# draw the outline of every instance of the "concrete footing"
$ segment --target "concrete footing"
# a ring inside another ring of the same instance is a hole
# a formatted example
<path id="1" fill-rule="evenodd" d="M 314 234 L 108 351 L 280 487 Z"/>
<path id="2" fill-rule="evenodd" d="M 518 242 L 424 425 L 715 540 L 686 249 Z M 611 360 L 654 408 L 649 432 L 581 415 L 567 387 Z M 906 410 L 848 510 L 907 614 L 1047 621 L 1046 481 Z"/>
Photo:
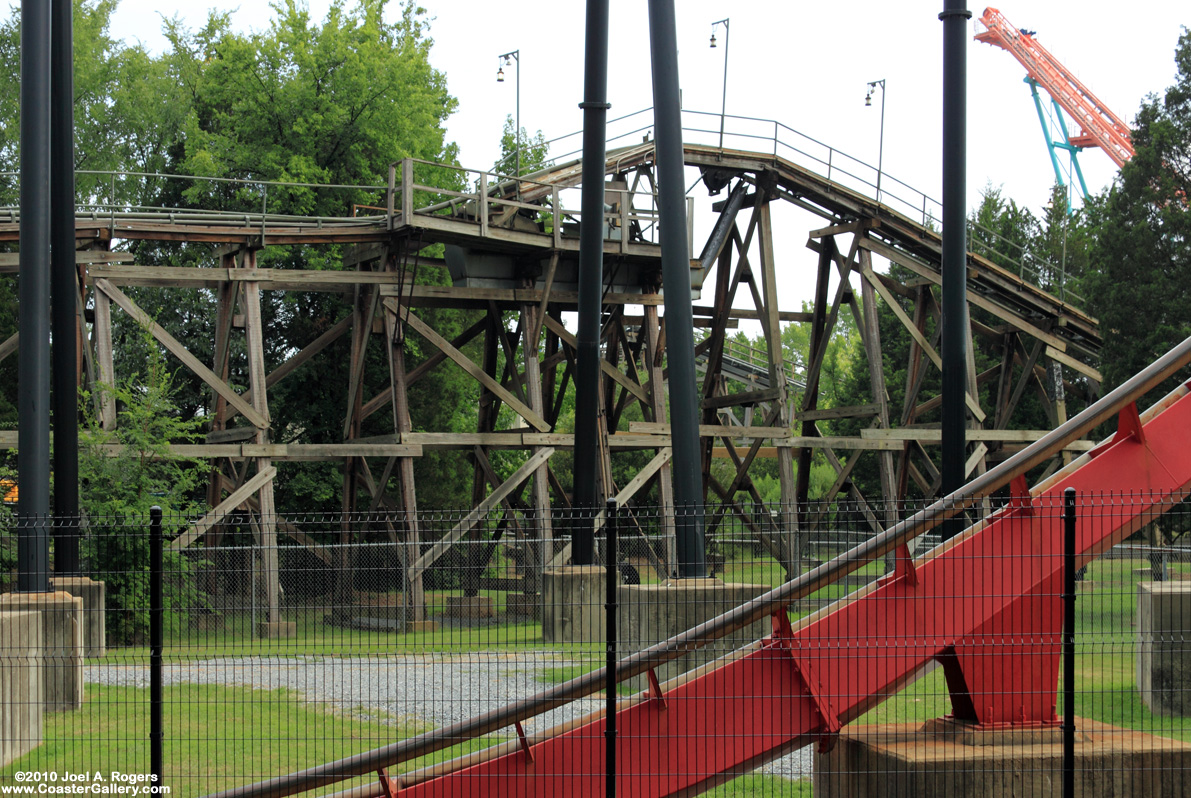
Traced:
<path id="1" fill-rule="evenodd" d="M 495 612 L 492 598 L 487 596 L 448 596 L 446 600 L 445 614 L 450 617 L 469 618 L 489 618 L 494 616 Z"/>
<path id="2" fill-rule="evenodd" d="M 1191 582 L 1139 582 L 1137 586 L 1137 626 L 1136 682 L 1143 701 L 1153 712 L 1162 714 L 1191 715 L 1191 659 L 1187 655 L 1187 639 L 1191 632 Z"/>
<path id="3" fill-rule="evenodd" d="M 506 610 L 511 615 L 532 618 L 539 618 L 541 614 L 542 600 L 541 595 L 531 594 L 508 593 L 506 597 Z"/>
<path id="4" fill-rule="evenodd" d="M 45 593 L 12 593 L 0 595 L 0 614 L 10 611 L 35 611 L 41 614 L 42 676 L 42 691 L 41 698 L 45 711 L 61 711 L 77 709 L 82 706 L 84 695 L 84 673 L 83 600 L 63 591 Z"/>
<path id="5" fill-rule="evenodd" d="M 622 656 L 641 650 L 687 630 L 723 613 L 769 590 L 769 585 L 729 583 L 714 578 L 673 580 L 662 584 L 620 586 L 618 593 L 618 629 Z M 769 620 L 765 619 L 666 664 L 655 671 L 660 682 L 691 670 L 758 639 L 771 631 Z M 647 687 L 647 677 L 643 675 L 630 682 L 635 690 Z"/>
<path id="6" fill-rule="evenodd" d="M 28 611 L 0 611 L 0 768 L 39 746 L 43 738 L 42 671 L 42 621 L 39 613 Z"/>
<path id="7" fill-rule="evenodd" d="M 106 651 L 105 602 L 106 584 L 102 581 L 96 581 L 86 577 L 54 577 L 52 581 L 52 589 L 59 591 L 63 591 L 83 600 L 83 621 L 85 657 L 103 657 Z"/>
<path id="8" fill-rule="evenodd" d="M 954 798 L 1059 798 L 1062 793 L 1062 747 L 1059 727 L 981 730 L 977 727 L 945 722 L 846 727 L 831 752 L 815 755 L 813 791 L 815 798 Z M 1077 718 L 1074 794 L 1083 798 L 1150 797 L 1191 798 L 1191 781 L 1183 778 L 1191 765 L 1191 744 Z"/>
<path id="9" fill-rule="evenodd" d="M 570 566 L 546 570 L 543 575 L 543 595 L 542 620 L 544 641 L 549 643 L 600 642 L 604 640 L 606 626 L 605 619 L 606 575 L 603 567 L 594 565 Z"/>

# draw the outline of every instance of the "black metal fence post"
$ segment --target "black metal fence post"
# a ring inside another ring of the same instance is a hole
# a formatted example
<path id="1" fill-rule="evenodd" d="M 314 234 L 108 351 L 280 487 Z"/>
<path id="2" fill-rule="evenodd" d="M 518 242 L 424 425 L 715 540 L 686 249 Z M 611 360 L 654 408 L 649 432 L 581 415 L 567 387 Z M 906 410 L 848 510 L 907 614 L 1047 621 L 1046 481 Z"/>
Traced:
<path id="1" fill-rule="evenodd" d="M 617 661 L 617 592 L 620 578 L 618 564 L 618 506 L 615 499 L 609 499 L 606 504 L 606 605 L 606 679 L 605 688 L 606 698 L 605 725 L 606 747 L 606 798 L 616 798 L 616 719 L 617 685 L 616 667 Z"/>
<path id="2" fill-rule="evenodd" d="M 1076 493 L 1074 488 L 1069 487 L 1064 490 L 1064 578 L 1063 599 L 1064 605 L 1062 653 L 1064 666 L 1063 681 L 1064 716 L 1062 725 L 1063 743 L 1062 766 L 1062 798 L 1074 798 L 1075 688 L 1075 593 L 1076 571 L 1075 551 L 1076 547 Z"/>
<path id="3" fill-rule="evenodd" d="M 163 620 L 164 611 L 163 590 L 163 547 L 162 508 L 154 505 L 150 510 L 150 736 L 151 756 L 150 769 L 154 786 L 161 787 L 163 774 L 163 744 L 164 736 L 162 712 L 163 708 L 162 685 Z"/>

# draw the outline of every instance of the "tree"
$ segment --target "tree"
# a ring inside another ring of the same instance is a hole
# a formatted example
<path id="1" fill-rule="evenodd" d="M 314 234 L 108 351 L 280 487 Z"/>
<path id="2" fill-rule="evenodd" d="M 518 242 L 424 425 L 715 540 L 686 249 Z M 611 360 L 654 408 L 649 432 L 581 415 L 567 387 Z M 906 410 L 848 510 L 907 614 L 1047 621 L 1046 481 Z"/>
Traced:
<path id="1" fill-rule="evenodd" d="M 171 444 L 192 443 L 200 435 L 201 420 L 183 418 L 174 400 L 174 381 L 160 349 L 149 340 L 145 373 L 130 375 L 115 386 L 99 385 L 98 390 L 111 394 L 121 408 L 116 432 L 102 431 L 92 417 L 80 436 L 80 506 L 88 521 L 82 554 L 92 563 L 95 576 L 106 583 L 107 630 L 112 642 L 131 643 L 142 641 L 148 629 L 149 615 L 148 575 L 149 543 L 145 528 L 151 506 L 162 506 L 168 524 L 182 522 L 195 510 L 192 494 L 201 476 L 200 463 L 175 456 L 170 450 Z M 181 625 L 184 614 L 203 605 L 192 579 L 193 562 L 177 552 L 170 551 L 165 566 L 170 575 L 165 597 L 168 624 Z M 86 395 L 79 405 L 89 407 Z"/>
<path id="2" fill-rule="evenodd" d="M 517 152 L 518 142 L 520 146 L 520 171 L 522 175 L 531 174 L 549 166 L 548 153 L 549 146 L 540 130 L 532 138 L 523 126 L 514 137 L 515 122 L 510 114 L 505 120 L 501 140 L 501 156 L 491 169 L 498 174 L 510 174 L 516 170 Z"/>
<path id="3" fill-rule="evenodd" d="M 1107 193 L 1088 205 L 1093 234 L 1092 269 L 1086 284 L 1092 313 L 1100 319 L 1103 335 L 1102 368 L 1107 388 L 1117 386 L 1191 333 L 1191 315 L 1187 311 L 1191 297 L 1191 176 L 1191 33 L 1184 29 L 1175 52 L 1177 79 L 1161 98 L 1152 95 L 1143 104 L 1135 120 L 1132 139 L 1136 152 Z"/>

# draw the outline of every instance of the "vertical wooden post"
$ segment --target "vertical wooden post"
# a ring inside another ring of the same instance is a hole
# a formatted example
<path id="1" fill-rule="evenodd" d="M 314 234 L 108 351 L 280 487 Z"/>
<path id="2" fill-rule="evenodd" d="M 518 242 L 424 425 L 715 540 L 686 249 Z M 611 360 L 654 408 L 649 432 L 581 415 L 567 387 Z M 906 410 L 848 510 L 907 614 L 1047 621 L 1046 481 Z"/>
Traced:
<path id="1" fill-rule="evenodd" d="M 413 194 L 414 176 L 412 159 L 406 157 L 402 162 L 401 205 L 402 223 L 407 226 L 411 225 L 413 210 Z"/>
<path id="2" fill-rule="evenodd" d="M 99 390 L 100 402 L 100 425 L 106 431 L 114 431 L 116 427 L 115 401 L 111 391 L 115 384 L 114 362 L 112 346 L 111 307 L 110 298 L 102 290 L 95 290 L 94 295 L 94 306 L 95 320 L 94 333 L 97 353 L 98 381 L 108 387 Z"/>
<path id="3" fill-rule="evenodd" d="M 538 322 L 539 307 L 531 303 L 522 303 L 524 339 L 522 346 L 528 405 L 537 414 L 545 417 L 539 343 L 541 326 Z M 549 562 L 553 555 L 552 546 L 553 532 L 549 493 L 548 467 L 545 461 L 534 473 L 531 492 L 531 527 L 541 542 L 539 564 Z M 542 447 L 534 447 L 532 453 L 537 454 Z M 540 574 L 535 573 L 536 580 L 540 582 Z M 535 584 L 534 593 L 541 589 Z"/>
<path id="4" fill-rule="evenodd" d="M 835 241 L 833 235 L 821 239 L 817 275 L 817 281 L 812 316 L 808 359 L 812 365 L 808 370 L 802 407 L 804 411 L 817 409 L 819 381 L 822 361 L 819 352 L 827 347 L 826 324 L 828 312 L 827 297 L 832 259 L 836 251 Z M 800 519 L 803 523 L 807 518 L 807 504 L 809 496 L 809 482 L 813 451 L 808 446 L 799 450 L 796 497 Z M 818 436 L 818 430 L 814 421 L 803 421 L 800 432 L 804 436 Z"/>
<path id="5" fill-rule="evenodd" d="M 425 600 L 422 575 L 418 574 L 410 580 L 408 566 L 419 554 L 420 533 L 413 458 L 400 456 L 397 460 L 398 477 L 401 488 L 403 519 L 406 532 L 402 560 L 406 583 L 406 598 L 409 603 L 406 609 L 407 620 L 417 622 L 425 620 Z M 409 410 L 404 353 L 404 331 L 401 326 L 402 322 L 393 311 L 386 306 L 384 317 L 386 326 L 386 347 L 389 359 L 394 430 L 401 437 L 410 432 L 412 427 Z M 391 257 L 387 261 L 389 271 L 393 270 L 394 264 Z M 384 485 L 379 485 L 378 490 L 384 491 Z"/>
<path id="6" fill-rule="evenodd" d="M 1068 421 L 1065 397 L 1065 391 L 1061 366 L 1057 361 L 1048 358 L 1046 366 L 1047 382 L 1047 393 L 1054 409 L 1054 428 L 1060 426 Z M 1073 454 L 1068 450 L 1064 450 L 1061 455 L 1064 466 L 1070 464 Z"/>
<path id="7" fill-rule="evenodd" d="M 661 350 L 659 314 L 657 305 L 644 305 L 644 322 L 646 371 L 649 387 L 649 404 L 654 423 L 666 423 L 666 397 L 662 364 L 663 354 Z M 665 558 L 668 572 L 674 574 L 677 553 L 674 520 L 674 497 L 670 466 L 668 462 L 660 468 L 658 475 L 658 491 L 661 516 L 660 530 L 666 543 Z M 654 454 L 660 453 L 660 448 Z"/>
<path id="8" fill-rule="evenodd" d="M 861 279 L 862 290 L 863 324 L 865 329 L 864 342 L 869 367 L 870 387 L 874 402 L 878 407 L 878 419 L 881 429 L 888 429 L 890 425 L 889 403 L 884 374 L 883 360 L 875 291 L 870 279 Z M 879 477 L 884 499 L 884 524 L 886 528 L 897 522 L 896 492 L 892 451 L 878 451 Z M 866 278 L 872 274 L 871 253 L 862 247 L 859 251 L 859 264 L 862 275 Z"/>
<path id="9" fill-rule="evenodd" d="M 776 427 L 790 428 L 792 424 L 787 387 L 787 377 L 781 333 L 770 203 L 766 201 L 759 209 L 762 293 L 764 301 L 762 320 L 767 348 L 770 387 L 779 390 L 774 402 L 777 409 Z M 785 553 L 785 562 L 790 564 L 793 571 L 787 578 L 796 578 L 801 572 L 801 555 L 802 543 L 797 514 L 797 485 L 795 477 L 792 450 L 788 447 L 779 447 L 777 452 L 780 488 L 780 547 Z"/>
<path id="10" fill-rule="evenodd" d="M 260 510 L 261 559 L 264 576 L 267 622 L 270 626 L 281 622 L 280 605 L 279 561 L 277 545 L 277 525 L 273 482 L 271 478 L 260 487 L 258 494 Z M 246 281 L 243 285 L 249 380 L 254 410 L 269 420 L 260 300 L 260 290 L 258 281 Z M 244 253 L 243 268 L 255 269 L 257 252 L 251 250 Z M 255 462 L 257 474 L 271 468 L 271 458 L 259 457 Z M 258 445 L 269 443 L 268 429 L 257 429 L 254 440 Z M 267 626 L 264 637 L 274 633 Z"/>

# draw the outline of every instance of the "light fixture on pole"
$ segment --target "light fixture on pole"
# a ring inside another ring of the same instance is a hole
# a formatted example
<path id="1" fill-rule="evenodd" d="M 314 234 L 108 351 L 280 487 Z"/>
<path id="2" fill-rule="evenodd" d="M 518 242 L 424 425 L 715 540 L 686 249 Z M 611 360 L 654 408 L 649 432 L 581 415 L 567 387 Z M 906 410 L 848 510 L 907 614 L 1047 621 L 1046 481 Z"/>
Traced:
<path id="1" fill-rule="evenodd" d="M 499 65 L 497 76 L 497 82 L 504 82 L 504 73 L 503 66 L 511 66 L 515 60 L 517 68 L 516 93 L 516 108 L 514 137 L 515 151 L 515 175 L 520 177 L 521 167 L 521 153 L 519 107 L 520 109 L 520 80 L 519 49 L 498 56 Z"/>
<path id="2" fill-rule="evenodd" d="M 886 83 L 885 79 L 881 79 L 873 81 L 867 83 L 868 89 L 865 99 L 865 106 L 870 107 L 873 92 L 879 87 L 881 91 L 881 114 L 879 140 L 879 150 L 878 171 L 876 189 L 876 198 L 879 205 L 881 197 L 881 180 L 883 168 L 883 140 L 885 105 Z"/>
<path id="3" fill-rule="evenodd" d="M 717 26 L 723 25 L 725 33 L 724 40 L 724 66 L 723 89 L 721 112 L 721 120 L 719 144 L 719 148 L 723 150 L 724 128 L 724 124 L 726 109 L 726 88 L 728 61 L 728 53 L 730 38 L 730 29 L 729 18 L 723 19 L 712 23 L 712 30 L 710 40 L 710 48 L 717 48 L 716 30 Z"/>

